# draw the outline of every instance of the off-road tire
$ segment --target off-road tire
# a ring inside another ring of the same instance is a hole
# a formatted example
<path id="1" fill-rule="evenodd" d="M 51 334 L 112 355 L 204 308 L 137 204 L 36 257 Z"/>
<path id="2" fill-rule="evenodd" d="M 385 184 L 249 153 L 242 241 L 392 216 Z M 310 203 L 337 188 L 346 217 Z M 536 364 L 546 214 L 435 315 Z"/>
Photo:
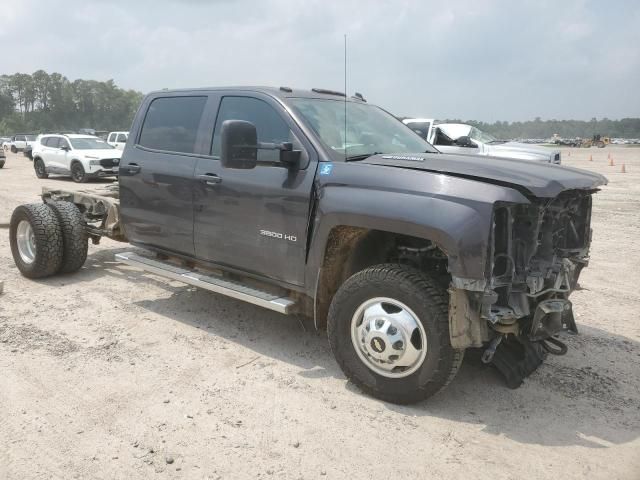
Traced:
<path id="1" fill-rule="evenodd" d="M 5 164 L 5 159 L 1 159 L 3 160 L 0 160 L 0 168 L 3 168 Z"/>
<path id="2" fill-rule="evenodd" d="M 63 259 L 63 234 L 59 221 L 53 210 L 45 204 L 28 204 L 19 206 L 13 212 L 10 223 L 10 244 L 14 262 L 23 276 L 30 278 L 41 278 L 53 275 L 59 270 Z M 35 240 L 35 257 L 32 263 L 25 263 L 20 255 L 17 244 L 17 232 L 18 224 L 23 220 L 28 221 L 33 229 Z"/>
<path id="3" fill-rule="evenodd" d="M 336 359 L 348 379 L 365 392 L 375 397 L 392 403 L 407 404 L 418 402 L 432 396 L 447 385 L 455 376 L 463 360 L 464 351 L 452 348 L 449 335 L 448 304 L 448 294 L 437 282 L 419 270 L 401 264 L 381 264 L 358 272 L 345 281 L 332 300 L 328 316 L 328 335 L 331 348 Z M 401 378 L 388 378 L 373 371 L 359 358 L 351 339 L 351 327 L 352 317 L 360 305 L 374 297 L 388 297 L 399 301 L 406 305 L 416 314 L 426 333 L 427 353 L 422 365 L 411 375 Z"/>
<path id="4" fill-rule="evenodd" d="M 13 146 L 11 146 L 10 149 L 12 153 L 16 154 L 18 151 L 17 147 Z"/>
<path id="5" fill-rule="evenodd" d="M 80 269 L 86 261 L 88 249 L 88 235 L 86 229 L 86 224 L 83 215 L 76 205 L 70 202 L 62 201 L 52 202 L 47 204 L 56 215 L 61 226 L 63 238 L 63 258 L 60 266 L 59 273 L 73 273 Z"/>
<path id="6" fill-rule="evenodd" d="M 71 177 L 74 182 L 79 183 L 85 183 L 89 180 L 89 176 L 87 175 L 85 170 L 83 166 L 80 162 L 74 162 L 71 166 Z"/>
<path id="7" fill-rule="evenodd" d="M 41 179 L 45 179 L 49 176 L 47 172 L 46 173 L 46 168 L 42 159 L 38 158 L 37 157 L 34 161 L 34 168 L 37 178 Z"/>

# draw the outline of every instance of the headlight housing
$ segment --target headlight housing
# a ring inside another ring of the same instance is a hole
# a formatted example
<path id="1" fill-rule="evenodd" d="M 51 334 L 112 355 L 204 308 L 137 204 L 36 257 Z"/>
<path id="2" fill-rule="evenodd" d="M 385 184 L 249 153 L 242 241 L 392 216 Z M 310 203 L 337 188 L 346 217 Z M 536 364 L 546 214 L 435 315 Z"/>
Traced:
<path id="1" fill-rule="evenodd" d="M 89 161 L 89 165 L 92 166 L 99 166 L 100 164 L 100 160 L 98 159 L 93 159 Z"/>

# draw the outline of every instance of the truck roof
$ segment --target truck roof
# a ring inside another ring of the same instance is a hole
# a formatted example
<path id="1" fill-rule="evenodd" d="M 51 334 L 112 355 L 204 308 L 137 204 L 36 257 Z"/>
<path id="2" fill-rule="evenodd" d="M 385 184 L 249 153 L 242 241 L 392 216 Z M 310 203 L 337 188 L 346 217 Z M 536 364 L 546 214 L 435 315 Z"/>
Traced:
<path id="1" fill-rule="evenodd" d="M 366 102 L 358 93 L 350 97 L 341 92 L 328 89 L 318 88 L 314 88 L 310 90 L 296 89 L 284 86 L 280 87 L 258 86 L 230 86 L 226 87 L 208 87 L 175 89 L 166 89 L 154 91 L 149 94 L 155 96 L 162 94 L 193 92 L 237 91 L 248 92 L 256 92 L 266 94 L 278 98 L 307 98 L 330 99 L 345 101 L 361 102 Z"/>

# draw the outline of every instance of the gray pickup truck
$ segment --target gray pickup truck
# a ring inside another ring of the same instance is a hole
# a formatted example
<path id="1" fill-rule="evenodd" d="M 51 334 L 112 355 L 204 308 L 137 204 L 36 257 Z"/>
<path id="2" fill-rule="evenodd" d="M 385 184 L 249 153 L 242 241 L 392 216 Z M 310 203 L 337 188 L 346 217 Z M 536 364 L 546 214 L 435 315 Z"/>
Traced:
<path id="1" fill-rule="evenodd" d="M 512 159 L 487 158 L 482 163 L 467 155 L 443 155 L 389 113 L 356 97 L 321 89 L 306 91 L 278 88 L 247 87 L 161 91 L 147 95 L 136 114 L 120 165 L 118 184 L 108 191 L 74 192 L 44 189 L 43 203 L 18 206 L 11 217 L 10 236 L 13 259 L 24 276 L 34 278 L 77 271 L 86 260 L 88 239 L 96 243 L 104 236 L 136 246 L 116 259 L 147 271 L 283 313 L 313 317 L 317 328 L 326 328 L 333 353 L 347 377 L 366 392 L 389 402 L 414 403 L 435 394 L 455 377 L 467 348 L 481 348 L 482 360 L 503 372 L 509 386 L 515 387 L 551 353 L 563 354 L 567 347 L 555 337 L 563 330 L 576 330 L 569 297 L 588 258 L 592 196 L 606 180 L 603 176 L 576 169 Z"/>

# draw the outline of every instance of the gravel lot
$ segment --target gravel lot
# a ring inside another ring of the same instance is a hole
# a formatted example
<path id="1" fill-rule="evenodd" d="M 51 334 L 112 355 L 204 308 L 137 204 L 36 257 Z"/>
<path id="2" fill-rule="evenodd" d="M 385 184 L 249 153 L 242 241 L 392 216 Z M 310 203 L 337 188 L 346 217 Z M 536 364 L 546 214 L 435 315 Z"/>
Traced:
<path id="1" fill-rule="evenodd" d="M 7 225 L 14 206 L 37 201 L 41 187 L 78 188 L 68 179 L 37 180 L 28 158 L 8 153 L 6 167 L 0 170 L 0 277 L 5 283 L 0 299 L 0 479 L 51 478 L 281 478 L 388 479 L 411 478 L 482 479 L 640 479 L 640 292 L 640 149 L 611 147 L 603 149 L 564 149 L 564 163 L 604 173 L 611 183 L 595 196 L 592 261 L 573 297 L 580 335 L 567 338 L 569 353 L 563 357 L 552 357 L 517 390 L 508 390 L 496 373 L 468 355 L 456 380 L 444 391 L 424 404 L 404 408 L 367 398 L 346 381 L 332 357 L 324 332 L 314 332 L 309 321 L 280 315 L 114 263 L 114 253 L 125 250 L 127 245 L 109 241 L 91 249 L 86 266 L 76 274 L 32 282 L 20 276 L 11 259 Z M 607 166 L 607 153 L 613 156 L 616 166 Z M 619 173 L 623 161 L 628 173 Z"/>

